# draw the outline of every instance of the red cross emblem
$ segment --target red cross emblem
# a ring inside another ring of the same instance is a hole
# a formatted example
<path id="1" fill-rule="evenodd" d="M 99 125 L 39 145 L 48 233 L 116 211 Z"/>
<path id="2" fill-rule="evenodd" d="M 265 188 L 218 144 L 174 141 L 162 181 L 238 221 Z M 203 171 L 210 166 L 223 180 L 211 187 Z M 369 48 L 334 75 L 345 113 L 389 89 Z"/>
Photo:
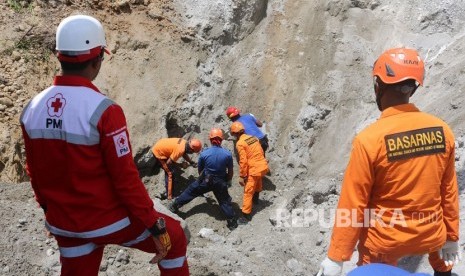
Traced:
<path id="1" fill-rule="evenodd" d="M 63 111 L 66 104 L 66 100 L 61 93 L 57 93 L 54 97 L 49 98 L 47 101 L 48 112 L 49 116 L 54 117 L 61 117 Z"/>
<path id="2" fill-rule="evenodd" d="M 117 156 L 120 157 L 125 156 L 125 155 L 130 153 L 129 142 L 129 140 L 126 131 L 124 131 L 120 133 L 113 136 L 113 139 L 115 146 Z"/>
<path id="3" fill-rule="evenodd" d="M 126 142 L 125 137 L 121 136 L 120 137 L 118 140 L 118 142 L 121 148 L 126 146 Z"/>

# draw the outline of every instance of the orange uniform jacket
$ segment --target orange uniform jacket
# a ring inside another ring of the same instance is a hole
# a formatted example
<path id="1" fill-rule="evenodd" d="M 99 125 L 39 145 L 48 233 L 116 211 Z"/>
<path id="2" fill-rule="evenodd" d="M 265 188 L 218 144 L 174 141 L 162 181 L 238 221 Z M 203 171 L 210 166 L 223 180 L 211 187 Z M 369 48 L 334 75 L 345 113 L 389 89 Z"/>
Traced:
<path id="1" fill-rule="evenodd" d="M 337 211 L 341 209 L 355 210 L 354 214 L 350 211 L 352 223 L 362 223 L 364 210 L 368 208 L 374 210 L 385 224 L 375 223 L 373 227 L 362 227 L 356 226 L 338 227 L 337 222 L 342 218 L 337 212 L 328 257 L 336 261 L 348 261 L 358 240 L 362 246 L 374 252 L 402 256 L 427 253 L 438 250 L 448 240 L 457 242 L 459 235 L 459 222 L 458 189 L 454 160 L 454 136 L 447 124 L 434 116 L 421 112 L 412 104 L 404 104 L 385 109 L 379 120 L 368 127 L 355 137 L 349 163 L 346 170 Z M 401 213 L 393 211 L 400 208 Z"/>
<path id="2" fill-rule="evenodd" d="M 240 175 L 241 177 L 252 176 L 261 176 L 265 175 L 268 171 L 268 165 L 266 159 L 265 159 L 263 150 L 259 142 L 258 138 L 243 133 L 240 137 L 236 145 L 239 157 Z"/>
<path id="3" fill-rule="evenodd" d="M 184 155 L 187 141 L 181 138 L 162 138 L 153 146 L 152 151 L 156 158 L 161 159 L 166 159 L 170 158 L 174 162 Z"/>

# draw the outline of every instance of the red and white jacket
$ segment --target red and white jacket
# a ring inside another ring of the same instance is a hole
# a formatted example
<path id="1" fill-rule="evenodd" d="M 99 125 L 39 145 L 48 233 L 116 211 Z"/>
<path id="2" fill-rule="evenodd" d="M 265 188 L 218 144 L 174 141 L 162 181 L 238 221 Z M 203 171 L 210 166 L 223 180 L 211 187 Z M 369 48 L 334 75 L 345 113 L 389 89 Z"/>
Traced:
<path id="1" fill-rule="evenodd" d="M 88 238 L 103 236 L 118 231 L 130 224 L 128 214 L 141 220 L 147 228 L 153 226 L 158 216 L 153 207 L 153 203 L 139 177 L 138 171 L 133 160 L 125 116 L 121 107 L 102 94 L 89 80 L 78 76 L 57 76 L 53 85 L 34 97 L 25 108 L 21 117 L 21 124 L 25 141 L 27 168 L 38 203 L 46 210 L 46 225 L 53 234 L 67 237 Z"/>

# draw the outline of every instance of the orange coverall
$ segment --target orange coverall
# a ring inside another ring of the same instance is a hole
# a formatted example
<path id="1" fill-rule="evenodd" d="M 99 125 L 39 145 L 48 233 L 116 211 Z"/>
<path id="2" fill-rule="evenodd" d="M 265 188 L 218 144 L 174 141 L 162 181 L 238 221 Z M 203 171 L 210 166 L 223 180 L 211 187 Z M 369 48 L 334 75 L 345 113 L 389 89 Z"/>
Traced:
<path id="1" fill-rule="evenodd" d="M 421 112 L 412 104 L 404 104 L 384 109 L 379 120 L 368 127 L 355 137 L 349 163 L 346 170 L 338 206 L 338 211 L 345 209 L 350 211 L 351 226 L 337 225 L 342 216 L 337 212 L 327 257 L 335 261 L 348 261 L 358 241 L 359 265 L 375 262 L 396 265 L 398 259 L 404 256 L 429 253 L 430 264 L 437 271 L 449 271 L 452 267 L 446 267 L 437 252 L 447 241 L 457 241 L 459 236 L 459 221 L 458 188 L 454 163 L 455 157 L 454 135 L 446 123 L 431 115 Z M 372 225 L 358 226 L 353 223 L 363 223 L 365 209 L 370 209 L 379 214 L 378 221 Z M 401 210 L 401 215 L 394 213 L 396 209 Z"/>
<path id="2" fill-rule="evenodd" d="M 247 180 L 245 184 L 244 189 L 242 212 L 249 215 L 252 211 L 252 201 L 255 193 L 262 191 L 262 178 L 268 171 L 268 165 L 264 155 L 264 153 L 258 138 L 243 133 L 236 144 L 236 148 L 239 156 L 240 177 L 244 178 L 247 177 Z"/>
<path id="3" fill-rule="evenodd" d="M 172 184 L 173 176 L 171 170 L 166 163 L 169 158 L 174 162 L 184 155 L 187 141 L 181 138 L 163 138 L 158 141 L 155 144 L 152 148 L 152 151 L 154 155 L 158 160 L 161 166 L 165 172 L 165 184 L 166 186 L 168 199 L 172 199 Z"/>

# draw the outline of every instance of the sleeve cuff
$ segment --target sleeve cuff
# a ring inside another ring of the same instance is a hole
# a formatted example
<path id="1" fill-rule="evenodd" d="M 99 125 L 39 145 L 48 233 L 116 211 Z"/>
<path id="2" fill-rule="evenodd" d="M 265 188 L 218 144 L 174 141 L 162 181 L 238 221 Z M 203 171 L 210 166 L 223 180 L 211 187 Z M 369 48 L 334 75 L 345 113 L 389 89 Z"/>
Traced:
<path id="1" fill-rule="evenodd" d="M 353 254 L 347 254 L 340 252 L 336 249 L 331 249 L 331 247 L 328 251 L 328 258 L 336 262 L 341 262 L 348 261 L 351 259 L 351 255 Z"/>

